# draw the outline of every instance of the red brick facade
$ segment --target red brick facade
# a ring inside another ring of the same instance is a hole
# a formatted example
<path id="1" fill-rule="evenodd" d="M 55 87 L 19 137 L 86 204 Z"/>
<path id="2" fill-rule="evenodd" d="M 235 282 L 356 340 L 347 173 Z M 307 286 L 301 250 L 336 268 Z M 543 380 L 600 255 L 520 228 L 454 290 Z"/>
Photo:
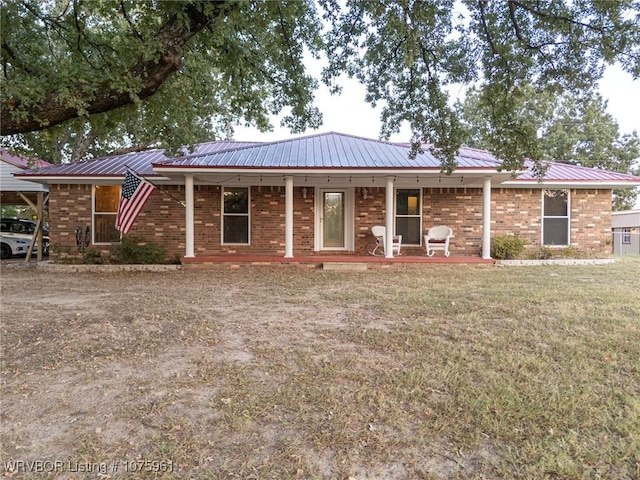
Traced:
<path id="1" fill-rule="evenodd" d="M 221 245 L 221 186 L 195 186 L 195 256 L 222 254 L 284 255 L 285 205 L 284 187 L 252 187 L 250 207 L 250 245 Z M 442 224 L 452 226 L 454 233 L 450 249 L 455 256 L 480 256 L 482 237 L 482 188 L 422 188 L 422 228 L 425 232 L 430 226 Z M 52 259 L 78 255 L 75 234 L 76 227 L 92 226 L 92 185 L 50 185 L 49 212 L 51 249 Z M 170 186 L 154 192 L 135 223 L 131 233 L 165 247 L 169 258 L 185 254 L 185 208 L 177 201 L 184 199 L 184 186 Z M 542 189 L 506 189 L 494 188 L 492 192 L 491 224 L 492 236 L 516 233 L 527 239 L 529 248 L 539 247 L 541 243 L 542 211 Z M 608 251 L 607 241 L 611 235 L 611 190 L 572 189 L 570 195 L 571 213 L 570 217 L 571 245 L 579 249 L 602 253 Z M 354 221 L 355 249 L 348 254 L 366 255 L 376 243 L 369 229 L 375 225 L 384 225 L 385 188 L 369 188 L 367 199 L 362 198 L 361 189 L 356 186 L 354 198 Z M 308 189 L 307 198 L 303 198 L 301 190 L 298 186 L 294 190 L 294 255 L 314 255 L 315 205 L 313 188 Z M 423 254 L 422 248 L 403 246 L 402 251 L 404 255 Z M 109 245 L 90 245 L 97 250 L 108 251 Z"/>

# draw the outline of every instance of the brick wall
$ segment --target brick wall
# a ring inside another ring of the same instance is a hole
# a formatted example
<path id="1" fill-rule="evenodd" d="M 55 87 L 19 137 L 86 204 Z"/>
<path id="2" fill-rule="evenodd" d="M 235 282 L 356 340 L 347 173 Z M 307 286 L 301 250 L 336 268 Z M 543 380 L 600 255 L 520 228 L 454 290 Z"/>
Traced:
<path id="1" fill-rule="evenodd" d="M 612 248 L 606 243 L 610 239 L 611 223 L 611 208 L 612 194 L 611 190 L 579 189 L 570 189 L 570 244 L 577 249 L 599 253 L 608 253 Z M 532 249 L 541 247 L 542 213 L 542 189 L 493 189 L 492 194 L 492 236 L 513 233 L 517 233 L 527 239 L 527 248 Z"/>
<path id="2" fill-rule="evenodd" d="M 584 189 L 586 190 L 571 190 L 571 245 L 579 249 L 607 253 L 611 252 L 611 246 L 607 243 L 611 238 L 611 205 L 612 195 L 611 190 Z"/>
<path id="3" fill-rule="evenodd" d="M 284 255 L 285 196 L 284 187 L 251 187 L 250 245 L 221 245 L 221 187 L 204 185 L 195 187 L 195 256 L 222 254 L 226 253 Z M 450 225 L 455 232 L 450 246 L 453 255 L 480 256 L 482 237 L 482 188 L 424 188 L 423 193 L 423 231 L 434 225 Z M 184 208 L 177 200 L 184 200 L 184 186 L 166 186 L 163 191 L 155 190 L 139 216 L 131 233 L 164 246 L 169 257 L 185 254 L 185 219 Z M 91 224 L 92 187 L 88 185 L 52 185 L 50 189 L 49 212 L 52 249 L 52 259 L 78 254 L 75 238 L 75 228 Z M 516 233 L 527 238 L 528 248 L 540 247 L 541 233 L 542 194 L 540 189 L 493 189 L 492 194 L 492 236 Z M 606 252 L 610 249 L 605 242 L 610 239 L 611 219 L 611 190 L 571 190 L 571 244 L 578 249 Z M 362 198 L 362 191 L 358 186 L 354 194 L 355 249 L 347 254 L 366 255 L 373 249 L 375 242 L 370 230 L 373 225 L 385 225 L 385 188 L 368 188 L 367 200 Z M 294 255 L 314 255 L 314 189 L 309 188 L 305 200 L 299 187 L 294 187 Z M 402 251 L 404 255 L 423 255 L 423 248 L 403 246 Z M 107 253 L 110 246 L 99 245 L 92 247 Z"/>
<path id="4" fill-rule="evenodd" d="M 541 247 L 542 219 L 542 189 L 492 189 L 492 212 L 491 219 L 492 237 L 510 234 L 518 234 L 526 239 L 528 250 Z"/>
<path id="5" fill-rule="evenodd" d="M 91 225 L 92 205 L 92 185 L 50 185 L 48 207 L 49 211 L 50 249 L 50 258 L 61 258 L 78 255 L 75 232 L 78 227 L 84 228 Z"/>

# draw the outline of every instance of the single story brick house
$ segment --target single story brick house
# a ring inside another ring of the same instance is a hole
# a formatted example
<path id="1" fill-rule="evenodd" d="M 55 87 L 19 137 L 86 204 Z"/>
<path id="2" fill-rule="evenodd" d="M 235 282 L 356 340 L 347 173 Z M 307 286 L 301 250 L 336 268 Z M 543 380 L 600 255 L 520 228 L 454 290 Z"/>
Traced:
<path id="1" fill-rule="evenodd" d="M 375 243 L 370 227 L 386 225 L 386 258 L 393 257 L 392 234 L 402 235 L 402 255 L 424 255 L 423 236 L 431 226 L 446 225 L 454 229 L 450 247 L 452 256 L 480 256 L 489 260 L 492 236 L 516 233 L 526 238 L 529 247 L 568 246 L 601 253 L 610 252 L 612 188 L 640 185 L 640 177 L 550 162 L 544 182 L 538 182 L 527 162 L 527 170 L 513 174 L 499 170 L 502 162 L 486 151 L 462 147 L 458 153 L 456 170 L 450 175 L 442 174 L 439 161 L 427 150 L 410 159 L 408 145 L 378 141 L 333 132 L 267 143 L 221 141 L 199 144 L 192 155 L 168 159 L 161 150 L 125 154 L 47 168 L 18 175 L 24 179 L 49 186 L 49 222 L 53 258 L 78 254 L 75 231 L 89 227 L 91 247 L 103 251 L 121 240 L 115 225 L 121 186 L 127 167 L 158 186 L 138 217 L 131 233 L 164 246 L 170 256 L 180 255 L 184 261 L 200 257 L 227 255 L 266 255 L 287 258 L 329 255 L 368 255 Z"/>

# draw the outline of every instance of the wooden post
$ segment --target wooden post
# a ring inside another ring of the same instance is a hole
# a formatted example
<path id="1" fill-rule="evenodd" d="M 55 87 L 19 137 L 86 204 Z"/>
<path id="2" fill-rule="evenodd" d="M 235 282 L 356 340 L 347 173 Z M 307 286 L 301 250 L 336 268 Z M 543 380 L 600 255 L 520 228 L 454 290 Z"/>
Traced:
<path id="1" fill-rule="evenodd" d="M 37 256 L 37 260 L 38 262 L 42 261 L 43 257 L 44 247 L 43 237 L 44 207 L 44 193 L 41 191 L 37 191 L 37 205 L 36 212 L 38 221 L 37 224 L 37 241 L 38 245 Z"/>

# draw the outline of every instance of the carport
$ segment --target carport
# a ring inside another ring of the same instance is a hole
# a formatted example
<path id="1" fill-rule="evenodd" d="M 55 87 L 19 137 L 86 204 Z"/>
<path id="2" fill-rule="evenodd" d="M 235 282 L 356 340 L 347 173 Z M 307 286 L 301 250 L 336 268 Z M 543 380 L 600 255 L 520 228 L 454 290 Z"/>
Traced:
<path id="1" fill-rule="evenodd" d="M 0 153 L 0 205 L 30 206 L 36 213 L 37 223 L 25 261 L 30 262 L 34 245 L 37 239 L 38 250 L 36 258 L 39 262 L 43 257 L 42 224 L 48 199 L 48 186 L 20 179 L 14 177 L 13 173 L 21 173 L 27 170 L 36 170 L 53 165 L 46 161 L 13 155 L 1 148 Z"/>

